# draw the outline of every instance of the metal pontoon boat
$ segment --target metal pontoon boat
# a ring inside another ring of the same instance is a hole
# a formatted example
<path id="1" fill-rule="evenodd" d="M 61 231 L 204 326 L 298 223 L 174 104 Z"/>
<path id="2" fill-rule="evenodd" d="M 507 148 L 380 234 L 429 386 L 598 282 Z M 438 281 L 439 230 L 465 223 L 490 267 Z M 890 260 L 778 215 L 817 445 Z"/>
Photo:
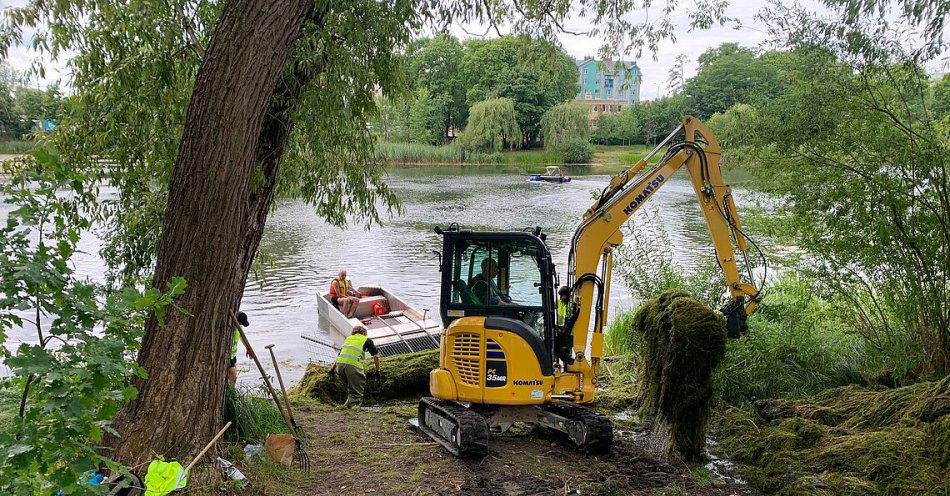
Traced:
<path id="1" fill-rule="evenodd" d="M 534 174 L 528 176 L 528 180 L 534 182 L 553 182 L 562 183 L 571 181 L 571 177 L 565 175 L 558 166 L 547 166 L 545 174 Z"/>
<path id="2" fill-rule="evenodd" d="M 354 318 L 347 318 L 330 302 L 329 291 L 318 294 L 318 309 L 321 326 L 336 333 L 339 342 L 351 335 L 354 326 L 361 324 L 367 328 L 367 336 L 371 338 L 382 356 L 396 355 L 438 348 L 443 329 L 440 323 L 415 309 L 386 289 L 380 286 L 364 286 L 356 289 L 362 296 Z M 377 316 L 375 309 L 378 303 L 385 312 Z"/>

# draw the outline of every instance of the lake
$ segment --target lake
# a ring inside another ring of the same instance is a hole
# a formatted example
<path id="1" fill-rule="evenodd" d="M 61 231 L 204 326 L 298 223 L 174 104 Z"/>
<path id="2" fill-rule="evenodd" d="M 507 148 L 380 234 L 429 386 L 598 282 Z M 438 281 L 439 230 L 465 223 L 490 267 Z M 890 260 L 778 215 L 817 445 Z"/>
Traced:
<path id="1" fill-rule="evenodd" d="M 384 285 L 419 310 L 428 309 L 429 315 L 438 318 L 439 283 L 438 260 L 431 250 L 441 250 L 441 238 L 432 228 L 456 222 L 468 230 L 518 230 L 539 225 L 545 233 L 563 284 L 570 238 L 582 215 L 593 202 L 592 193 L 601 191 L 611 177 L 605 172 L 575 176 L 571 182 L 562 184 L 532 183 L 514 171 L 491 168 L 459 167 L 427 167 L 390 170 L 388 182 L 402 202 L 403 212 L 368 230 L 358 226 L 342 229 L 328 225 L 317 217 L 312 208 L 298 200 L 278 200 L 271 214 L 261 243 L 262 263 L 249 277 L 241 307 L 249 316 L 248 336 L 267 368 L 271 368 L 264 346 L 273 343 L 286 380 L 297 381 L 310 359 L 328 359 L 327 350 L 299 338 L 303 334 L 336 340 L 319 327 L 316 305 L 317 291 L 325 291 L 339 269 L 345 267 L 355 285 Z M 668 182 L 635 217 L 642 223 L 649 217 L 662 224 L 671 241 L 674 258 L 688 266 L 712 252 L 708 234 L 685 171 Z M 97 254 L 100 240 L 88 233 L 80 242 L 81 253 L 73 260 L 78 275 L 101 281 L 105 266 Z M 611 293 L 611 313 L 634 304 L 620 278 L 615 278 Z M 259 383 L 254 363 L 238 351 L 241 383 Z M 21 341 L 36 342 L 35 329 L 13 329 L 6 345 L 12 349 Z M 735 189 L 737 203 L 742 204 L 746 191 Z M 5 204 L 0 209 L 0 219 L 11 209 Z"/>

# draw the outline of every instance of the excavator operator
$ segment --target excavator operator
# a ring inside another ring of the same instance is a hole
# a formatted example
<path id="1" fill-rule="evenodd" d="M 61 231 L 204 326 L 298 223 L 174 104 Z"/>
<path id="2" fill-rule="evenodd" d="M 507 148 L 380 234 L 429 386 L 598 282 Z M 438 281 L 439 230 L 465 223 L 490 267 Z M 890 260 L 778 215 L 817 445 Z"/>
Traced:
<path id="1" fill-rule="evenodd" d="M 499 271 L 497 262 L 491 258 L 485 258 L 481 263 L 481 272 L 473 277 L 470 286 L 474 294 L 482 302 L 487 305 L 504 305 L 511 302 L 510 296 L 505 293 L 495 284 L 494 280 Z"/>

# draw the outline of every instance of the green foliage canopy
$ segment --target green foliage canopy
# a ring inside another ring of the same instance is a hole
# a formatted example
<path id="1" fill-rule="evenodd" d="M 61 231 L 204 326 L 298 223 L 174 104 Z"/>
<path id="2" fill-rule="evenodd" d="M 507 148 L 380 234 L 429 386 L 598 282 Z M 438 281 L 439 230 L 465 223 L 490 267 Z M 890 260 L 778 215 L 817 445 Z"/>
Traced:
<path id="1" fill-rule="evenodd" d="M 723 112 L 738 103 L 753 103 L 757 100 L 770 98 L 780 92 L 780 84 L 777 71 L 773 64 L 756 56 L 752 51 L 732 43 L 726 43 L 705 52 L 699 57 L 699 72 L 687 81 L 684 91 L 687 96 L 687 107 L 690 113 L 702 119 L 707 119 L 716 112 Z"/>
<path id="2" fill-rule="evenodd" d="M 434 144 L 445 128 L 444 119 L 444 109 L 440 102 L 431 97 L 429 90 L 424 87 L 419 87 L 411 104 L 408 120 L 409 141 L 413 143 L 428 144 Z"/>
<path id="3" fill-rule="evenodd" d="M 461 66 L 463 77 L 467 85 L 466 100 L 469 105 L 490 98 L 502 97 L 511 99 L 514 103 L 520 128 L 529 144 L 537 139 L 541 130 L 541 119 L 545 112 L 556 104 L 574 97 L 578 91 L 578 72 L 574 60 L 551 43 L 522 37 L 507 36 L 490 40 L 469 40 L 465 42 L 465 50 Z"/>
<path id="4" fill-rule="evenodd" d="M 37 35 L 38 48 L 57 58 L 72 49 L 78 52 L 70 61 L 76 95 L 51 143 L 63 154 L 66 161 L 103 174 L 102 179 L 118 187 L 118 198 L 101 204 L 98 214 L 106 223 L 106 245 L 101 253 L 113 269 L 113 278 L 145 279 L 152 268 L 165 207 L 167 182 L 178 150 L 182 127 L 197 70 L 219 14 L 220 2 L 188 0 L 173 6 L 161 2 L 144 5 L 108 0 L 100 2 L 36 2 L 4 11 L 12 26 L 46 23 Z M 398 203 L 381 176 L 382 168 L 373 151 L 374 140 L 366 121 L 376 112 L 373 96 L 378 87 L 386 96 L 402 90 L 404 83 L 401 61 L 394 50 L 406 44 L 418 20 L 415 11 L 404 5 L 397 11 L 376 2 L 358 0 L 330 5 L 305 24 L 284 77 L 286 87 L 300 92 L 300 103 L 286 102 L 283 118 L 294 126 L 277 182 L 278 194 L 299 197 L 312 204 L 317 214 L 340 226 L 350 217 L 355 221 L 368 223 L 378 220 L 377 199 L 392 210 Z M 114 165 L 105 170 L 89 158 L 106 156 Z M 2 41 L 15 42 L 20 32 L 9 30 Z"/>
<path id="5" fill-rule="evenodd" d="M 644 140 L 647 144 L 655 143 L 664 138 L 679 125 L 686 113 L 687 103 L 685 94 L 680 93 L 674 95 L 657 99 L 653 101 L 640 104 L 642 118 L 642 132 Z"/>
<path id="6" fill-rule="evenodd" d="M 407 66 L 409 82 L 417 91 L 424 88 L 430 93 L 432 113 L 439 118 L 434 124 L 434 137 L 440 140 L 447 138 L 450 128 L 461 126 L 467 119 L 468 108 L 465 99 L 465 83 L 460 69 L 463 55 L 463 46 L 456 37 L 446 34 L 441 34 L 434 37 L 415 41 L 410 45 L 407 56 L 408 60 Z"/>
<path id="7" fill-rule="evenodd" d="M 828 290 L 847 300 L 858 332 L 881 349 L 898 342 L 914 343 L 921 370 L 940 375 L 950 370 L 950 208 L 948 187 L 950 139 L 926 107 L 930 91 L 928 77 L 898 43 L 868 35 L 868 52 L 854 52 L 834 37 L 823 38 L 820 22 L 807 15 L 798 19 L 803 35 L 783 78 L 792 84 L 778 96 L 760 104 L 755 122 L 757 148 L 766 155 L 758 172 L 763 190 L 781 196 L 797 243 L 815 257 L 806 270 L 825 283 Z"/>
<path id="8" fill-rule="evenodd" d="M 590 133 L 589 117 L 590 111 L 590 106 L 582 102 L 572 100 L 555 105 L 545 112 L 541 121 L 542 134 L 545 146 L 555 148 L 568 139 L 576 139 L 587 141 Z"/>
<path id="9" fill-rule="evenodd" d="M 2 386 L 22 391 L 20 407 L 15 417 L 0 432 L 0 493 L 14 495 L 49 494 L 51 487 L 63 489 L 64 494 L 86 494 L 87 490 L 77 483 L 82 473 L 98 469 L 103 463 L 118 473 L 123 470 L 98 453 L 105 434 L 112 433 L 110 422 L 117 410 L 137 393 L 129 384 L 134 377 L 145 377 L 145 371 L 133 360 L 149 312 L 162 323 L 167 305 L 185 290 L 185 281 L 175 278 L 166 292 L 150 289 L 141 292 L 129 287 L 112 291 L 76 277 L 71 261 L 82 233 L 90 229 L 89 211 L 97 205 L 97 190 L 89 187 L 88 177 L 47 152 L 38 151 L 32 156 L 5 163 L 2 172 L 9 177 L 0 184 L 0 197 L 14 207 L 0 229 L 0 313 L 0 359 L 13 373 Z M 29 328 L 35 329 L 37 342 L 22 342 L 14 349 L 4 346 L 12 329 L 22 332 Z"/>
<path id="10" fill-rule="evenodd" d="M 600 116 L 596 122 L 596 126 L 591 135 L 591 141 L 605 145 L 627 145 L 635 143 L 646 143 L 643 133 L 643 105 L 635 104 L 625 108 L 619 113 L 607 113 Z"/>
<path id="11" fill-rule="evenodd" d="M 945 74 L 940 80 L 933 85 L 933 95 L 931 108 L 935 119 L 942 119 L 947 116 L 950 116 L 950 74 Z"/>

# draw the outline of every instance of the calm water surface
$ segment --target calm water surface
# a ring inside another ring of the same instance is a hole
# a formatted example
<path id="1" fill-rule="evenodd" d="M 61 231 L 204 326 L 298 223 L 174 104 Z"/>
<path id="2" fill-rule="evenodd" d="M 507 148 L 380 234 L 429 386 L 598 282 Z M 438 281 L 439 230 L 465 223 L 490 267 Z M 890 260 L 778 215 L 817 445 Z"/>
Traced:
<path id="1" fill-rule="evenodd" d="M 380 284 L 402 296 L 408 303 L 438 318 L 439 279 L 438 260 L 431 250 L 441 250 L 441 239 L 432 228 L 457 222 L 465 228 L 481 230 L 518 230 L 539 225 L 548 235 L 548 241 L 563 282 L 569 240 L 583 212 L 592 204 L 592 192 L 601 190 L 610 178 L 605 174 L 576 176 L 572 182 L 564 184 L 530 183 L 515 172 L 469 168 L 416 168 L 393 170 L 388 176 L 390 185 L 402 201 L 403 212 L 368 230 L 358 227 L 341 229 L 327 225 L 303 201 L 279 200 L 269 219 L 261 245 L 264 263 L 249 277 L 241 307 L 249 316 L 248 336 L 260 356 L 265 357 L 264 345 L 274 344 L 286 380 L 298 380 L 308 360 L 326 358 L 328 352 L 299 338 L 301 334 L 337 339 L 318 326 L 315 294 L 328 288 L 329 281 L 344 266 L 356 286 Z M 673 245 L 674 257 L 687 265 L 712 251 L 709 238 L 686 173 L 673 177 L 636 216 L 643 221 L 647 212 L 659 212 L 655 220 L 663 223 Z M 99 239 L 88 233 L 79 244 L 83 253 L 74 259 L 77 274 L 101 281 L 104 267 L 98 255 Z M 628 292 L 618 277 L 614 282 L 611 297 L 611 311 L 633 305 Z M 253 362 L 238 351 L 242 382 L 258 382 Z M 21 341 L 36 342 L 35 330 L 14 329 L 6 346 L 13 348 Z M 742 203 L 745 191 L 736 190 L 737 203 Z M 10 206 L 0 208 L 0 217 L 4 217 Z M 269 356 L 264 365 L 271 369 Z"/>

